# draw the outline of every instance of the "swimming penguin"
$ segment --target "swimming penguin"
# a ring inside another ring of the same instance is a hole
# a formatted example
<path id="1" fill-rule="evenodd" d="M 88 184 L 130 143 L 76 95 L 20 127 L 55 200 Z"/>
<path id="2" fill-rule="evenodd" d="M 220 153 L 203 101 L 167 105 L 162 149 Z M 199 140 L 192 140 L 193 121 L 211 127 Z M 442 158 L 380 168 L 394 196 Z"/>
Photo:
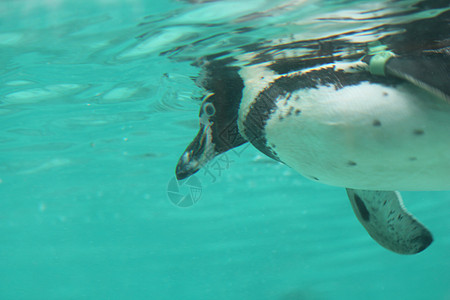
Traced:
<path id="1" fill-rule="evenodd" d="M 226 58 L 203 63 L 204 74 L 202 85 L 207 91 L 200 109 L 200 131 L 182 155 L 176 168 L 176 175 L 179 180 L 189 177 L 218 155 L 247 142 L 271 158 L 285 164 L 311 180 L 334 186 L 345 187 L 355 214 L 372 238 L 385 248 L 401 254 L 415 254 L 427 248 L 434 240 L 430 231 L 405 209 L 398 190 L 450 190 L 450 48 L 435 49 L 409 55 L 399 55 L 383 46 L 376 46 L 363 53 L 358 52 L 347 57 L 324 56 L 285 61 L 270 60 L 261 62 L 241 64 L 236 63 L 237 59 Z"/>

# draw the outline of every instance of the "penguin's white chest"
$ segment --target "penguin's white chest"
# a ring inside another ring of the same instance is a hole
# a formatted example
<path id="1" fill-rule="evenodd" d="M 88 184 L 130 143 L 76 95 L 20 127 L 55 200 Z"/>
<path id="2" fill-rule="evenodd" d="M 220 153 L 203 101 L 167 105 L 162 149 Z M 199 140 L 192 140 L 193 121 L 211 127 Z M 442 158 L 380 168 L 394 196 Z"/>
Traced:
<path id="1" fill-rule="evenodd" d="M 333 87 L 325 87 L 300 90 L 277 99 L 277 109 L 270 115 L 265 128 L 265 134 L 268 146 L 274 150 L 282 161 L 308 178 L 327 184 L 358 189 L 391 190 L 443 190 L 450 189 L 450 106 L 427 92 L 408 84 L 400 87 L 390 87 L 364 82 L 358 85 L 350 86 L 337 90 Z"/>

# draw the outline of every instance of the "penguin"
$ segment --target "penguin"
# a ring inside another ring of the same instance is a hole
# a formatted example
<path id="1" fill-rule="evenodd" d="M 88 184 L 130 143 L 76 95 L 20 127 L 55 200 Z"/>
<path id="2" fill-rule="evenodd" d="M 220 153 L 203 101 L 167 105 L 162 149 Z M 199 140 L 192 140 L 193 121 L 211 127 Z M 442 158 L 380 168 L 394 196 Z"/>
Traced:
<path id="1" fill-rule="evenodd" d="M 356 217 L 374 240 L 387 249 L 400 254 L 416 254 L 427 248 L 434 241 L 431 232 L 404 208 L 399 190 L 433 191 L 450 189 L 450 47 L 433 48 L 411 54 L 398 54 L 384 45 L 374 44 L 361 51 L 355 51 L 347 55 L 314 55 L 276 60 L 260 60 L 254 55 L 207 59 L 199 64 L 204 71 L 199 81 L 206 92 L 199 113 L 199 132 L 181 156 L 176 167 L 176 178 L 182 180 L 191 176 L 216 156 L 248 142 L 269 157 L 290 167 L 308 179 L 321 183 L 345 188 Z"/>

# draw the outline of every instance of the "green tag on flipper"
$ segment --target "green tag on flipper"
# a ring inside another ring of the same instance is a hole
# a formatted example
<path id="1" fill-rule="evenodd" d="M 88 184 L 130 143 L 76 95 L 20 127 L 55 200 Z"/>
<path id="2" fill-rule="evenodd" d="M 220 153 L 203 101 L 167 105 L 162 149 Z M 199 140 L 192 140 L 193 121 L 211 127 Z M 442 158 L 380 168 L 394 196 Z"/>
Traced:
<path id="1" fill-rule="evenodd" d="M 388 60 L 395 55 L 393 52 L 389 51 L 384 51 L 374 55 L 370 60 L 369 65 L 369 70 L 371 74 L 385 76 L 385 66 Z"/>

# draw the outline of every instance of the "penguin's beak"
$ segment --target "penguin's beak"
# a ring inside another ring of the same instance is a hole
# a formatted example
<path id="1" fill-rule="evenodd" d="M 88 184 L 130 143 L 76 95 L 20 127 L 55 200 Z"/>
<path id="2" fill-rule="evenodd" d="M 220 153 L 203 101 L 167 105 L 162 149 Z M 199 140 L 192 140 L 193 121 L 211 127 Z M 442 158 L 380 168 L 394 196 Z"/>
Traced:
<path id="1" fill-rule="evenodd" d="M 184 179 L 192 175 L 198 171 L 210 161 L 218 154 L 215 150 L 215 146 L 212 140 L 212 131 L 211 124 L 201 124 L 201 127 L 197 135 L 187 148 L 180 158 L 176 167 L 176 178 L 180 180 Z"/>

